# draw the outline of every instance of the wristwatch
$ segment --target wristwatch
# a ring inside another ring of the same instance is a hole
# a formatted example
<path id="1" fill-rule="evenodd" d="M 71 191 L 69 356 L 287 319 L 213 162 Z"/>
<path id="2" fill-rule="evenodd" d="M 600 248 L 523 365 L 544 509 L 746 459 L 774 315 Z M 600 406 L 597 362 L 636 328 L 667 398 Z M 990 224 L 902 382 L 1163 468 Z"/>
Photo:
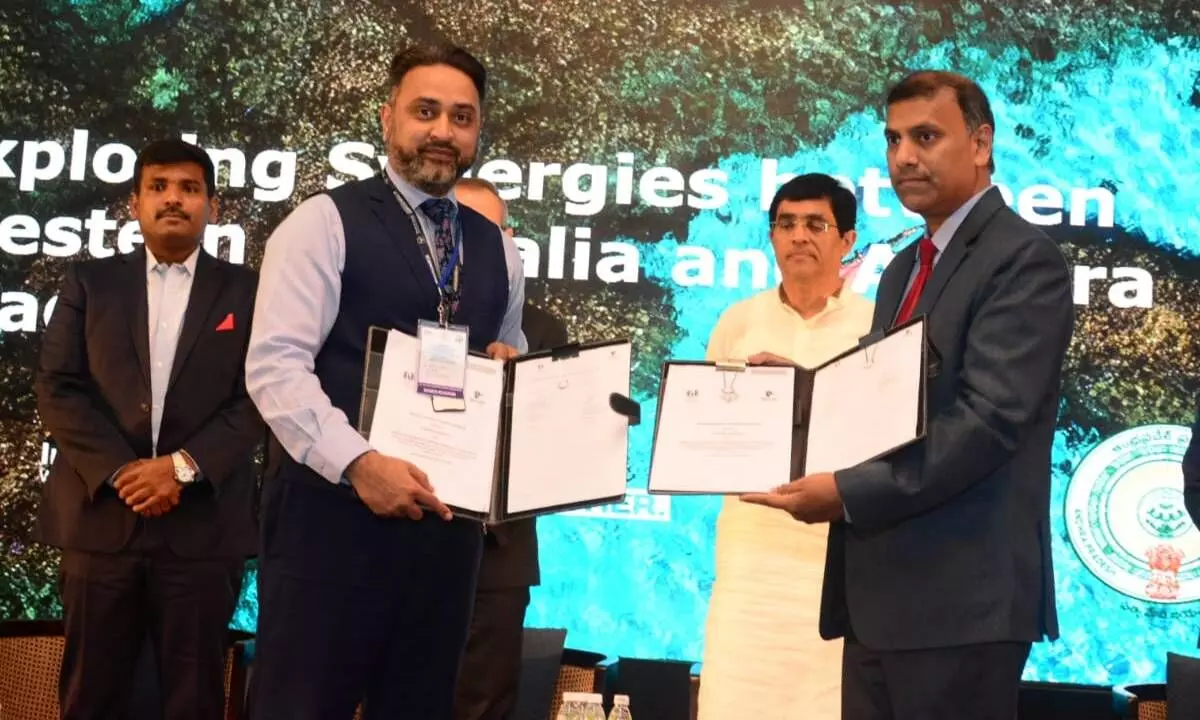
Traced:
<path id="1" fill-rule="evenodd" d="M 189 464 L 181 452 L 176 451 L 171 455 L 174 467 L 174 476 L 177 482 L 184 485 L 190 484 L 195 478 L 195 472 Z"/>

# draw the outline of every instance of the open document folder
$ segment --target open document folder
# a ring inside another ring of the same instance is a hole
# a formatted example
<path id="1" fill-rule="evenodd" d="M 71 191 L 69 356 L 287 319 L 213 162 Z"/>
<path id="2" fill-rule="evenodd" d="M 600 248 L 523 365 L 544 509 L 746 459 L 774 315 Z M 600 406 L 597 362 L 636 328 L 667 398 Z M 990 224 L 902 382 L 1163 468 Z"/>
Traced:
<path id="1" fill-rule="evenodd" d="M 359 429 L 376 451 L 410 461 L 427 474 L 437 496 L 457 514 L 494 523 L 517 518 L 622 501 L 626 489 L 629 425 L 638 423 L 640 407 L 630 399 L 631 343 L 625 340 L 578 344 L 527 354 L 506 363 L 475 354 L 469 355 L 462 400 L 433 397 L 417 392 L 418 338 L 400 331 L 372 327 L 369 337 Z"/>
<path id="2" fill-rule="evenodd" d="M 923 315 L 891 331 L 865 337 L 859 346 L 813 369 L 790 366 L 747 366 L 743 363 L 669 361 L 663 367 L 648 490 L 652 493 L 733 494 L 764 492 L 807 474 L 837 471 L 884 456 L 925 436 L 925 385 L 929 367 Z"/>

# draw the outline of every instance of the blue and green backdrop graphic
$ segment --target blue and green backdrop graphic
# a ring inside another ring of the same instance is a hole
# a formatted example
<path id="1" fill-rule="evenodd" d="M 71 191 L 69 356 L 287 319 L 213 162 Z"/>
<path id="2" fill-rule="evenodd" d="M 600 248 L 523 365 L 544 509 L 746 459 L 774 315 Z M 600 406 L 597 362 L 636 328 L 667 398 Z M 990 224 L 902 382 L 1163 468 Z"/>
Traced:
<path id="1" fill-rule="evenodd" d="M 1074 266 L 1078 321 L 1067 369 L 1054 464 L 1052 533 L 1062 640 L 1034 648 L 1027 679 L 1105 684 L 1162 678 L 1166 651 L 1194 649 L 1200 628 L 1197 530 L 1179 521 L 1177 456 L 1196 406 L 1200 281 L 1200 169 L 1200 17 L 1187 0 L 1122 2 L 1097 10 L 1089 3 L 837 2 L 778 3 L 760 0 L 492 3 L 296 0 L 274 2 L 17 0 L 0 10 L 0 305 L 0 618 L 56 615 L 55 554 L 28 541 L 44 464 L 49 457 L 30 388 L 39 339 L 65 262 L 127 249 L 128 149 L 163 135 L 186 135 L 219 153 L 224 214 L 212 246 L 229 259 L 256 267 L 269 232 L 302 197 L 371 169 L 381 151 L 376 119 L 389 54 L 408 41 L 449 38 L 478 52 L 492 71 L 480 168 L 509 192 L 527 269 L 529 298 L 561 315 L 579 340 L 628 334 L 637 346 L 634 392 L 652 418 L 659 364 L 667 357 L 697 358 L 721 309 L 773 282 L 764 205 L 786 173 L 822 170 L 853 184 L 861 203 L 854 289 L 873 298 L 877 274 L 920 221 L 903 211 L 887 185 L 880 105 L 888 85 L 914 67 L 953 69 L 976 78 L 991 95 L 997 119 L 996 180 L 1021 214 L 1046 227 Z M 718 499 L 645 496 L 651 424 L 631 429 L 630 495 L 625 504 L 541 520 L 543 583 L 533 594 L 529 625 L 568 627 L 570 645 L 616 655 L 700 660 Z M 241 601 L 234 625 L 253 630 L 257 607 L 252 581 Z"/>

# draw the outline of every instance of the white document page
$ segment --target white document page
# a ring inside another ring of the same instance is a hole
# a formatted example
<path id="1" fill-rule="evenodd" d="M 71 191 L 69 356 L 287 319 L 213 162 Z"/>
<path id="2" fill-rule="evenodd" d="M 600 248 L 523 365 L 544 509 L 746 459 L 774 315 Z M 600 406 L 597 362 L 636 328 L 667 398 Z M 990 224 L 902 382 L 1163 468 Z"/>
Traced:
<path id="1" fill-rule="evenodd" d="M 742 371 L 725 370 L 709 365 L 670 365 L 664 382 L 649 481 L 650 491 L 713 494 L 735 494 L 766 491 L 790 481 L 794 412 L 795 367 L 752 366 Z"/>
<path id="2" fill-rule="evenodd" d="M 435 412 L 435 398 L 417 392 L 418 339 L 392 329 L 383 357 L 379 391 L 368 440 L 373 448 L 382 453 L 409 461 L 426 473 L 439 499 L 450 507 L 477 513 L 490 513 L 503 390 L 503 362 L 472 356 L 468 358 L 462 411 Z"/>
<path id="3" fill-rule="evenodd" d="M 628 342 L 583 349 L 577 356 L 555 360 L 549 357 L 528 360 L 515 365 L 508 467 L 507 506 L 508 513 L 532 512 L 565 505 L 580 505 L 623 495 L 627 486 L 628 419 L 610 409 L 609 394 L 630 395 L 631 346 Z"/>
<path id="4" fill-rule="evenodd" d="M 805 474 L 842 471 L 914 441 L 918 433 L 923 352 L 923 320 L 818 370 L 814 378 L 807 446 Z"/>

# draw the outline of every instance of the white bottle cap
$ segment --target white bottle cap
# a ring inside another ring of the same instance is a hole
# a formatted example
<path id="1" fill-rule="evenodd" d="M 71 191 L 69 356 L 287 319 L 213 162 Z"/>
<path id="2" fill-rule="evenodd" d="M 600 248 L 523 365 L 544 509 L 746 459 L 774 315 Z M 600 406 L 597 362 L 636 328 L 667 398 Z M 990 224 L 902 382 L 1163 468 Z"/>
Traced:
<path id="1" fill-rule="evenodd" d="M 614 695 L 614 704 L 618 706 L 629 706 L 629 695 Z"/>
<path id="2" fill-rule="evenodd" d="M 602 694 L 594 693 L 586 693 L 587 702 L 594 703 L 603 704 L 603 698 Z"/>
<path id="3" fill-rule="evenodd" d="M 563 703 L 574 703 L 587 702 L 587 693 L 571 692 L 563 692 Z"/>

